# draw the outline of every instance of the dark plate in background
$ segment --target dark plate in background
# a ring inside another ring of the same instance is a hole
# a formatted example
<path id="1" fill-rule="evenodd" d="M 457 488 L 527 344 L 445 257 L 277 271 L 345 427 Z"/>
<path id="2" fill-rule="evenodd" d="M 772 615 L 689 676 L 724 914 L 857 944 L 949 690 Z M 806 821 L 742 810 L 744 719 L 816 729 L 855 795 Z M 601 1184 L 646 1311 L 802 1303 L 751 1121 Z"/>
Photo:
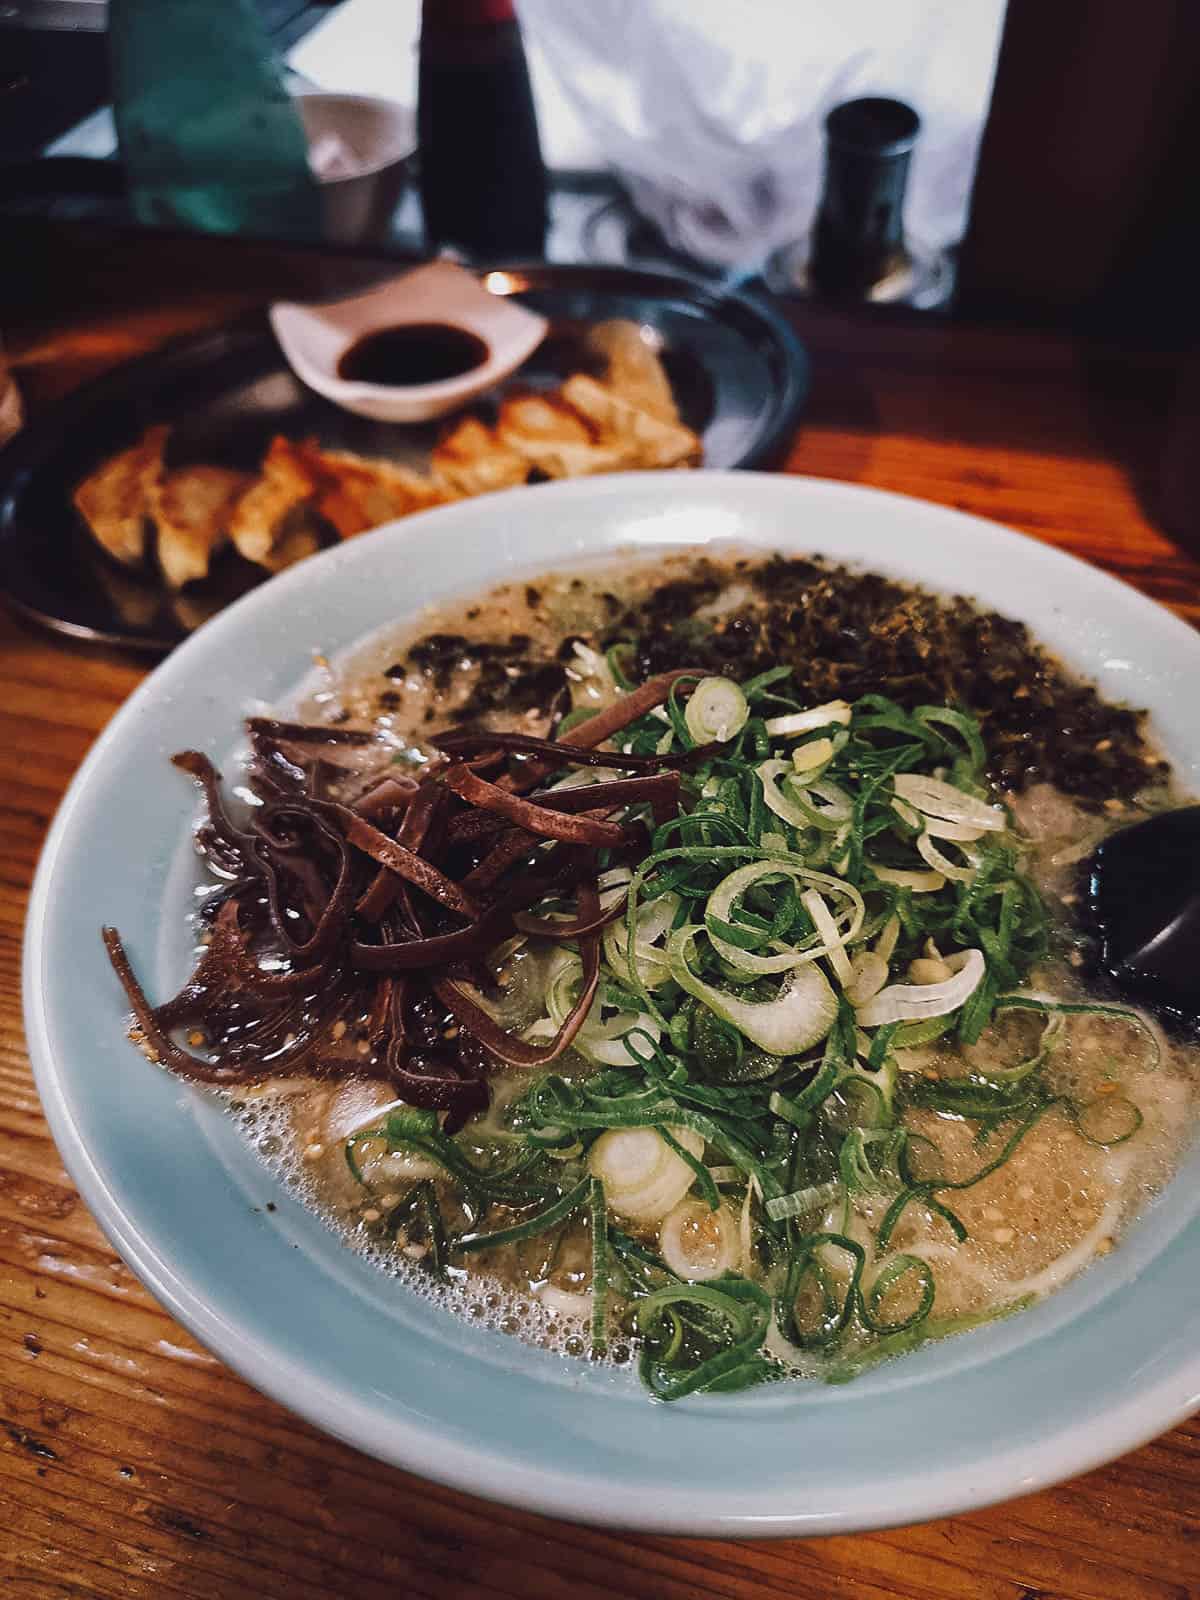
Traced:
<path id="1" fill-rule="evenodd" d="M 420 466 L 450 419 L 427 425 L 382 424 L 344 412 L 302 386 L 285 363 L 264 316 L 257 314 L 218 331 L 176 341 L 77 390 L 26 427 L 0 454 L 0 587 L 17 609 L 60 632 L 160 652 L 169 649 L 202 621 L 269 575 L 228 550 L 215 557 L 211 576 L 172 595 L 155 572 L 124 569 L 100 551 L 72 506 L 72 491 L 89 473 L 155 423 L 169 423 L 168 466 L 204 461 L 254 471 L 276 432 Z M 551 335 L 510 383 L 548 388 L 587 363 L 580 347 L 589 325 L 612 318 L 628 318 L 655 328 L 683 420 L 703 437 L 706 465 L 715 468 L 767 466 L 787 446 L 807 393 L 808 361 L 793 331 L 769 302 L 696 278 L 627 269 L 537 265 L 496 269 L 486 277 L 494 292 L 512 293 L 551 320 Z M 486 398 L 468 408 L 486 417 L 495 404 Z"/>

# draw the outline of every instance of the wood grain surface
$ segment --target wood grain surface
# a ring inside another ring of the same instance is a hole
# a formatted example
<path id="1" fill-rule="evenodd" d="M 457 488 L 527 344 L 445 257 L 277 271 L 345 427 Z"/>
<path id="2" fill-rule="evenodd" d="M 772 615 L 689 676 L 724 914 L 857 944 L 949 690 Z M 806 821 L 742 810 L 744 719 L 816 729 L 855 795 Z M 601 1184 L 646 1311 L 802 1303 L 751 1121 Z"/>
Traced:
<path id="1" fill-rule="evenodd" d="M 486 1504 L 382 1466 L 316 1432 L 246 1386 L 169 1319 L 113 1253 L 73 1189 L 46 1131 L 24 1052 L 19 995 L 20 939 L 28 889 L 43 835 L 67 783 L 94 737 L 145 673 L 144 663 L 39 633 L 3 613 L 0 639 L 0 1592 L 27 1600 L 91 1597 L 322 1600 L 476 1596 L 547 1600 L 827 1600 L 1196 1600 L 1200 1595 L 1200 1423 L 1191 1422 L 1103 1470 L 1001 1508 L 905 1530 L 816 1541 L 710 1543 L 599 1532 Z M 1161 360 L 1029 334 L 798 312 L 817 367 L 811 408 L 788 456 L 785 469 L 884 486 L 991 516 L 1093 561 L 1200 621 L 1200 567 L 1157 531 L 1149 511 L 1171 375 Z M 69 302 L 4 330 L 32 414 L 82 379 L 181 330 L 217 321 L 258 296 L 250 270 L 242 290 L 181 274 L 120 286 L 119 255 Z"/>

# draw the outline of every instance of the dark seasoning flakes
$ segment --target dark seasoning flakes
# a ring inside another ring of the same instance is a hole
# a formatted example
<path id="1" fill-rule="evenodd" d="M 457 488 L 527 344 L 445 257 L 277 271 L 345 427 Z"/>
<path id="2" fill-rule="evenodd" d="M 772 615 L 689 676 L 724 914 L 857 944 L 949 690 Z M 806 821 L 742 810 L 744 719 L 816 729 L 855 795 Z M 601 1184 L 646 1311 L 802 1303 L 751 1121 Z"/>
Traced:
<path id="1" fill-rule="evenodd" d="M 434 632 L 419 639 L 385 674 L 399 681 L 416 674 L 440 695 L 467 672 L 475 674 L 466 698 L 455 707 L 454 721 L 467 723 L 496 713 L 561 712 L 566 706 L 567 668 L 576 637 L 602 649 L 625 641 L 633 646 L 627 668 L 638 680 L 685 665 L 741 680 L 784 663 L 793 666 L 796 698 L 814 703 L 878 692 L 909 706 L 931 703 L 960 704 L 980 716 L 997 784 L 1018 791 L 1043 780 L 1094 807 L 1109 798 L 1127 799 L 1166 776 L 1166 769 L 1141 738 L 1141 712 L 1105 702 L 1091 685 L 1079 682 L 1031 637 L 1025 624 L 979 607 L 964 596 L 945 598 L 913 585 L 813 558 L 791 559 L 776 555 L 765 559 L 691 559 L 682 574 L 621 600 L 610 588 L 595 592 L 595 628 L 569 636 L 553 658 L 522 631 L 506 640 L 477 641 L 456 633 Z M 530 614 L 538 614 L 546 596 L 531 583 L 522 594 Z M 384 689 L 377 698 L 383 711 L 398 706 L 395 689 Z M 719 598 L 733 584 L 740 590 L 737 603 L 723 610 Z M 579 592 L 584 581 L 574 577 L 568 587 Z M 475 606 L 465 616 L 474 621 L 481 613 Z"/>

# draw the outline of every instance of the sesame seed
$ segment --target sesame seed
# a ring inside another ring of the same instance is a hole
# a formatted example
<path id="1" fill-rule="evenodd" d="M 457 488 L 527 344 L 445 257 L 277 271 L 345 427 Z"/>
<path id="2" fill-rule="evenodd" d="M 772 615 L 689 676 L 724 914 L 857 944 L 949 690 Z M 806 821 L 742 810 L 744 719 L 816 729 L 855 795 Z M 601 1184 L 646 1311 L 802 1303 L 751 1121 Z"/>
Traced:
<path id="1" fill-rule="evenodd" d="M 304 1156 L 306 1160 L 317 1160 L 324 1154 L 324 1147 L 322 1143 L 315 1141 L 310 1143 L 305 1147 Z"/>
<path id="2" fill-rule="evenodd" d="M 356 1045 L 357 1053 L 360 1057 L 364 1057 L 370 1053 L 370 1043 L 366 1040 L 362 1040 Z"/>
<path id="3" fill-rule="evenodd" d="M 1118 1092 L 1121 1086 L 1119 1082 L 1114 1080 L 1103 1082 L 1097 1086 L 1096 1094 L 1100 1095 L 1110 1095 Z"/>
<path id="4" fill-rule="evenodd" d="M 1011 1242 L 1015 1237 L 1015 1230 L 1011 1227 L 1001 1227 L 993 1230 L 991 1236 L 994 1241 L 999 1244 L 1006 1244 Z"/>
<path id="5" fill-rule="evenodd" d="M 400 1203 L 400 1196 L 396 1193 L 390 1192 L 383 1195 L 380 1200 L 380 1205 L 386 1210 L 392 1209 Z"/>
<path id="6" fill-rule="evenodd" d="M 1122 800 L 1115 798 L 1109 798 L 1104 801 L 1104 808 L 1112 814 L 1119 814 L 1125 811 L 1125 804 Z"/>
<path id="7" fill-rule="evenodd" d="M 1018 1198 L 1026 1200 L 1033 1198 L 1035 1193 L 1034 1185 L 1027 1183 L 1023 1183 L 1018 1188 L 1016 1192 Z"/>
<path id="8" fill-rule="evenodd" d="M 1077 903 L 1078 899 L 1078 895 L 1072 891 L 1061 895 L 1062 902 L 1067 905 L 1073 905 Z"/>
<path id="9" fill-rule="evenodd" d="M 1003 1212 L 997 1207 L 992 1204 L 984 1208 L 982 1215 L 984 1220 L 996 1222 L 1003 1222 L 1004 1218 Z"/>
<path id="10" fill-rule="evenodd" d="M 428 1246 L 420 1244 L 408 1244 L 403 1249 L 403 1254 L 408 1258 L 415 1261 L 421 1260 L 428 1252 Z"/>
<path id="11" fill-rule="evenodd" d="M 381 1213 L 376 1207 L 369 1207 L 362 1212 L 362 1221 L 369 1223 L 374 1223 L 380 1221 Z"/>
<path id="12" fill-rule="evenodd" d="M 922 1076 L 928 1080 L 935 1081 L 939 1079 L 940 1075 L 937 1069 L 932 1067 L 928 1067 L 923 1070 Z"/>
<path id="13" fill-rule="evenodd" d="M 334 1026 L 332 1030 L 332 1037 L 334 1041 L 340 1041 L 345 1035 L 347 1031 L 347 1023 L 343 1020 L 339 1020 Z"/>
<path id="14" fill-rule="evenodd" d="M 1068 961 L 1070 965 L 1077 968 L 1082 966 L 1084 962 L 1084 958 L 1081 952 L 1077 950 L 1071 950 L 1068 954 Z"/>
<path id="15" fill-rule="evenodd" d="M 1102 1256 L 1107 1254 L 1112 1250 L 1114 1241 L 1109 1236 L 1100 1240 L 1097 1245 L 1095 1250 L 1096 1256 Z"/>
<path id="16" fill-rule="evenodd" d="M 206 1037 L 202 1030 L 194 1029 L 188 1035 L 188 1042 L 191 1046 L 196 1047 L 203 1045 L 206 1041 Z"/>
<path id="17" fill-rule="evenodd" d="M 1104 738 L 1096 742 L 1094 747 L 1097 752 L 1103 752 L 1112 748 L 1114 742 L 1109 738 Z"/>

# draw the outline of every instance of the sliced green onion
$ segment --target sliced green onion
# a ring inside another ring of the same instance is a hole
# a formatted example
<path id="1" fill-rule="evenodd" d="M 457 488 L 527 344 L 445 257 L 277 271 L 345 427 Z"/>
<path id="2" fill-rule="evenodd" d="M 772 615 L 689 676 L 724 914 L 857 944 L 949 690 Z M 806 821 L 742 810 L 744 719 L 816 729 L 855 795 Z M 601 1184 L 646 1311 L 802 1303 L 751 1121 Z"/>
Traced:
<path id="1" fill-rule="evenodd" d="M 869 1347 L 844 1358 L 824 1370 L 824 1380 L 831 1384 L 842 1384 L 852 1380 L 881 1362 L 913 1351 L 925 1344 L 985 1326 L 1027 1309 L 1034 1303 L 1036 1296 L 1026 1295 L 999 1307 L 954 1317 L 930 1318 L 899 1333 L 882 1337 Z"/>
<path id="2" fill-rule="evenodd" d="M 724 743 L 735 737 L 745 725 L 749 717 L 749 706 L 741 688 L 729 679 L 717 677 L 705 677 L 697 684 L 688 701 L 685 713 L 686 728 L 697 746 L 715 741 Z"/>
<path id="3" fill-rule="evenodd" d="M 1080 1015 L 1108 1016 L 1131 1023 L 1140 1030 L 1149 1041 L 1154 1052 L 1150 1070 L 1157 1069 L 1166 1054 L 1166 1044 L 1159 1025 L 1147 1014 L 1133 1008 L 1096 1002 L 1064 1002 L 1050 996 L 1031 993 L 1004 994 L 995 1001 L 997 1010 L 1009 1008 L 1027 1009 L 1065 1016 Z"/>
<path id="4" fill-rule="evenodd" d="M 894 1103 L 896 1072 L 895 1059 L 888 1059 L 877 1070 L 865 1071 L 856 1065 L 840 1073 L 834 1085 L 834 1099 L 827 1112 L 827 1121 L 837 1130 L 857 1126 L 875 1128 L 890 1126 L 894 1120 Z M 865 1098 L 871 1109 L 867 1110 L 863 1104 Z M 853 1109 L 856 1099 L 861 1109 Z"/>
<path id="5" fill-rule="evenodd" d="M 752 703 L 763 697 L 765 692 L 773 686 L 792 676 L 792 666 L 781 665 L 766 670 L 744 682 L 742 688 L 748 700 Z"/>
<path id="6" fill-rule="evenodd" d="M 635 654 L 635 648 L 630 641 L 618 641 L 605 652 L 605 657 L 609 670 L 616 685 L 624 692 L 631 692 L 636 686 L 624 669 L 623 660 Z"/>
<path id="7" fill-rule="evenodd" d="M 933 893 L 944 889 L 947 880 L 944 874 L 931 870 L 898 869 L 867 859 L 864 863 L 880 882 L 908 889 L 914 893 Z"/>
<path id="8" fill-rule="evenodd" d="M 668 1128 L 662 1128 L 660 1134 L 667 1146 L 690 1167 L 698 1184 L 705 1203 L 711 1211 L 717 1211 L 720 1201 L 715 1182 L 700 1156 L 678 1141 Z"/>
<path id="9" fill-rule="evenodd" d="M 432 1181 L 427 1179 L 416 1185 L 425 1228 L 429 1262 L 435 1275 L 442 1276 L 445 1272 L 447 1256 L 447 1240 L 436 1189 Z"/>
<path id="10" fill-rule="evenodd" d="M 966 845 L 959 846 L 968 864 L 964 866 L 956 864 L 939 849 L 927 831 L 922 831 L 916 841 L 916 850 L 932 869 L 946 878 L 957 882 L 970 883 L 976 876 L 978 861 Z"/>
<path id="11" fill-rule="evenodd" d="M 671 1402 L 691 1394 L 723 1385 L 737 1377 L 751 1381 L 762 1375 L 762 1366 L 752 1361 L 761 1347 L 770 1322 L 771 1299 L 761 1288 L 745 1279 L 721 1279 L 719 1284 L 694 1284 L 674 1285 L 655 1291 L 636 1303 L 634 1311 L 635 1324 L 644 1341 L 640 1365 L 643 1380 L 655 1398 Z M 663 1322 L 696 1312 L 716 1318 L 727 1330 L 717 1339 L 709 1338 L 715 1352 L 689 1367 L 679 1360 L 685 1342 L 681 1334 L 664 1337 Z"/>
<path id="12" fill-rule="evenodd" d="M 979 1041 L 963 1045 L 962 1052 L 974 1076 L 998 1087 L 1010 1089 L 1022 1083 L 1045 1064 L 1062 1034 L 1065 1021 L 1061 1013 L 1043 1013 L 1041 1032 L 1037 1050 L 1031 1055 L 1009 1066 L 996 1066 L 988 1061 L 986 1052 L 981 1049 Z"/>
<path id="13" fill-rule="evenodd" d="M 618 1214 L 636 1221 L 657 1222 L 684 1197 L 696 1178 L 696 1168 L 684 1153 L 695 1160 L 703 1154 L 705 1138 L 680 1125 L 669 1128 L 670 1144 L 656 1128 L 644 1125 L 606 1130 L 591 1147 L 588 1158 L 589 1172 L 604 1184 L 610 1206 Z"/>
<path id="14" fill-rule="evenodd" d="M 890 963 L 899 939 L 900 929 L 900 919 L 893 911 L 884 922 L 874 946 L 874 952 L 886 963 Z"/>
<path id="15" fill-rule="evenodd" d="M 744 1176 L 736 1166 L 730 1165 L 720 1165 L 709 1167 L 709 1174 L 713 1182 L 719 1186 L 736 1185 L 741 1184 L 744 1180 Z"/>
<path id="16" fill-rule="evenodd" d="M 948 1014 L 941 1017 L 932 1018 L 925 1021 L 903 1024 L 898 1027 L 892 1039 L 892 1047 L 897 1050 L 915 1048 L 931 1042 L 945 1034 L 952 1025 L 952 1017 Z"/>
<path id="17" fill-rule="evenodd" d="M 915 1255 L 901 1254 L 890 1259 L 877 1274 L 869 1291 L 860 1297 L 859 1317 L 869 1332 L 882 1336 L 904 1333 L 925 1321 L 933 1307 L 935 1296 L 935 1279 L 929 1264 Z M 909 1275 L 915 1276 L 920 1286 L 920 1297 L 917 1307 L 907 1316 L 891 1321 L 878 1317 L 879 1308 L 890 1292 Z"/>
<path id="18" fill-rule="evenodd" d="M 952 976 L 940 982 L 921 985 L 896 984 L 882 989 L 857 1011 L 858 1021 L 863 1027 L 873 1027 L 892 1022 L 914 1022 L 942 1016 L 959 1009 L 982 982 L 986 968 L 984 956 L 979 949 L 969 949 L 947 957 L 944 964 L 951 969 Z"/>
<path id="19" fill-rule="evenodd" d="M 922 730 L 933 724 L 941 724 L 953 728 L 962 739 L 966 748 L 966 755 L 963 762 L 971 776 L 977 781 L 986 766 L 987 755 L 977 720 L 948 706 L 918 706 L 913 713 L 913 720 Z"/>
<path id="20" fill-rule="evenodd" d="M 799 745 L 792 751 L 792 768 L 798 773 L 810 773 L 828 763 L 836 753 L 833 741 L 827 737 L 819 737 Z"/>
<path id="21" fill-rule="evenodd" d="M 588 1194 L 592 1259 L 592 1296 L 591 1347 L 594 1354 L 603 1356 L 607 1347 L 607 1299 L 609 1279 L 607 1228 L 607 1209 L 603 1184 L 599 1179 L 591 1177 Z"/>
<path id="22" fill-rule="evenodd" d="M 773 1221 L 782 1221 L 810 1214 L 815 1211 L 825 1209 L 843 1193 L 840 1180 L 830 1180 L 810 1187 L 771 1199 L 764 1203 L 767 1214 Z"/>
<path id="23" fill-rule="evenodd" d="M 877 1245 L 880 1250 L 886 1249 L 896 1226 L 909 1203 L 919 1199 L 949 1223 L 960 1243 L 967 1237 L 967 1230 L 957 1215 L 936 1198 L 936 1194 L 949 1190 L 959 1191 L 973 1187 L 1006 1164 L 1022 1141 L 1056 1101 L 1046 1098 L 1034 1103 L 998 1154 L 968 1178 L 955 1180 L 938 1178 L 911 1184 L 898 1195 L 886 1214 L 877 1232 Z"/>
<path id="24" fill-rule="evenodd" d="M 815 1232 L 798 1241 L 782 1298 L 786 1334 L 802 1349 L 824 1349 L 838 1341 L 855 1313 L 859 1296 L 859 1287 L 866 1260 L 864 1247 L 849 1235 L 833 1232 Z M 821 1247 L 833 1247 L 850 1255 L 854 1263 L 849 1282 L 840 1303 L 831 1290 L 825 1267 L 816 1253 Z M 811 1331 L 800 1329 L 795 1318 L 795 1305 L 806 1279 L 811 1276 L 816 1280 L 822 1298 L 822 1315 L 819 1325 Z"/>
<path id="25" fill-rule="evenodd" d="M 807 890 L 801 895 L 802 902 L 812 919 L 817 932 L 823 943 L 826 955 L 839 982 L 845 987 L 853 980 L 853 974 L 850 962 L 843 947 L 846 936 L 841 936 L 824 900 L 816 890 Z"/>
<path id="26" fill-rule="evenodd" d="M 668 959 L 672 978 L 685 990 L 770 1055 L 783 1057 L 802 1053 L 826 1036 L 837 1017 L 837 1001 L 821 970 L 812 963 L 794 968 L 785 978 L 783 987 L 775 999 L 763 1002 L 743 1001 L 701 980 L 688 963 L 700 929 L 687 924 L 672 935 L 668 945 Z"/>
<path id="27" fill-rule="evenodd" d="M 1077 1132 L 1088 1142 L 1102 1148 L 1109 1148 L 1124 1143 L 1136 1135 L 1143 1125 L 1143 1115 L 1137 1106 L 1124 1096 L 1104 1096 L 1072 1108 L 1072 1119 Z"/>
<path id="28" fill-rule="evenodd" d="M 945 781 L 916 773 L 896 773 L 892 780 L 894 791 L 899 798 L 927 816 L 954 824 L 964 824 L 984 830 L 1001 831 L 1007 829 L 1007 817 L 1000 808 L 988 805 Z"/>
<path id="29" fill-rule="evenodd" d="M 837 816 L 829 815 L 799 798 L 790 798 L 781 786 L 781 779 L 794 785 L 808 774 L 797 773 L 790 763 L 778 758 L 771 758 L 761 763 L 755 770 L 761 786 L 762 799 L 769 810 L 793 827 L 800 829 L 815 827 L 834 833 L 845 819 L 839 807 Z"/>
<path id="30" fill-rule="evenodd" d="M 516 1243 L 534 1237 L 567 1220 L 588 1201 L 592 1179 L 584 1178 L 572 1189 L 535 1216 L 520 1224 L 488 1233 L 470 1233 L 459 1236 L 455 1241 L 455 1249 L 464 1253 Z"/>
<path id="31" fill-rule="evenodd" d="M 987 830 L 975 825 L 925 816 L 923 820 L 923 832 L 929 838 L 949 841 L 955 843 L 974 843 L 985 836 Z"/>
<path id="32" fill-rule="evenodd" d="M 665 1263 L 680 1278 L 689 1282 L 709 1281 L 737 1269 L 740 1247 L 736 1222 L 727 1207 L 721 1205 L 711 1211 L 702 1201 L 687 1199 L 673 1209 L 662 1222 L 659 1234 L 659 1251 Z M 690 1247 L 699 1241 L 700 1254 Z"/>
<path id="33" fill-rule="evenodd" d="M 844 700 L 835 700 L 802 712 L 767 719 L 765 727 L 769 737 L 792 737 L 834 725 L 850 725 L 853 715 L 851 706 Z"/>
<path id="34" fill-rule="evenodd" d="M 760 975 L 780 973 L 813 961 L 854 940 L 861 932 L 866 906 L 858 890 L 843 879 L 815 870 L 794 856 L 773 855 L 738 868 L 722 880 L 709 896 L 705 909 L 706 927 L 714 949 L 739 970 Z M 835 927 L 832 935 L 808 945 L 780 948 L 777 940 L 775 953 L 766 955 L 740 949 L 707 924 L 711 921 L 731 926 L 736 902 L 752 887 L 778 877 L 789 877 L 794 881 L 837 896 L 846 901 L 846 911 L 838 915 L 846 918 L 846 926 L 840 930 Z"/>

